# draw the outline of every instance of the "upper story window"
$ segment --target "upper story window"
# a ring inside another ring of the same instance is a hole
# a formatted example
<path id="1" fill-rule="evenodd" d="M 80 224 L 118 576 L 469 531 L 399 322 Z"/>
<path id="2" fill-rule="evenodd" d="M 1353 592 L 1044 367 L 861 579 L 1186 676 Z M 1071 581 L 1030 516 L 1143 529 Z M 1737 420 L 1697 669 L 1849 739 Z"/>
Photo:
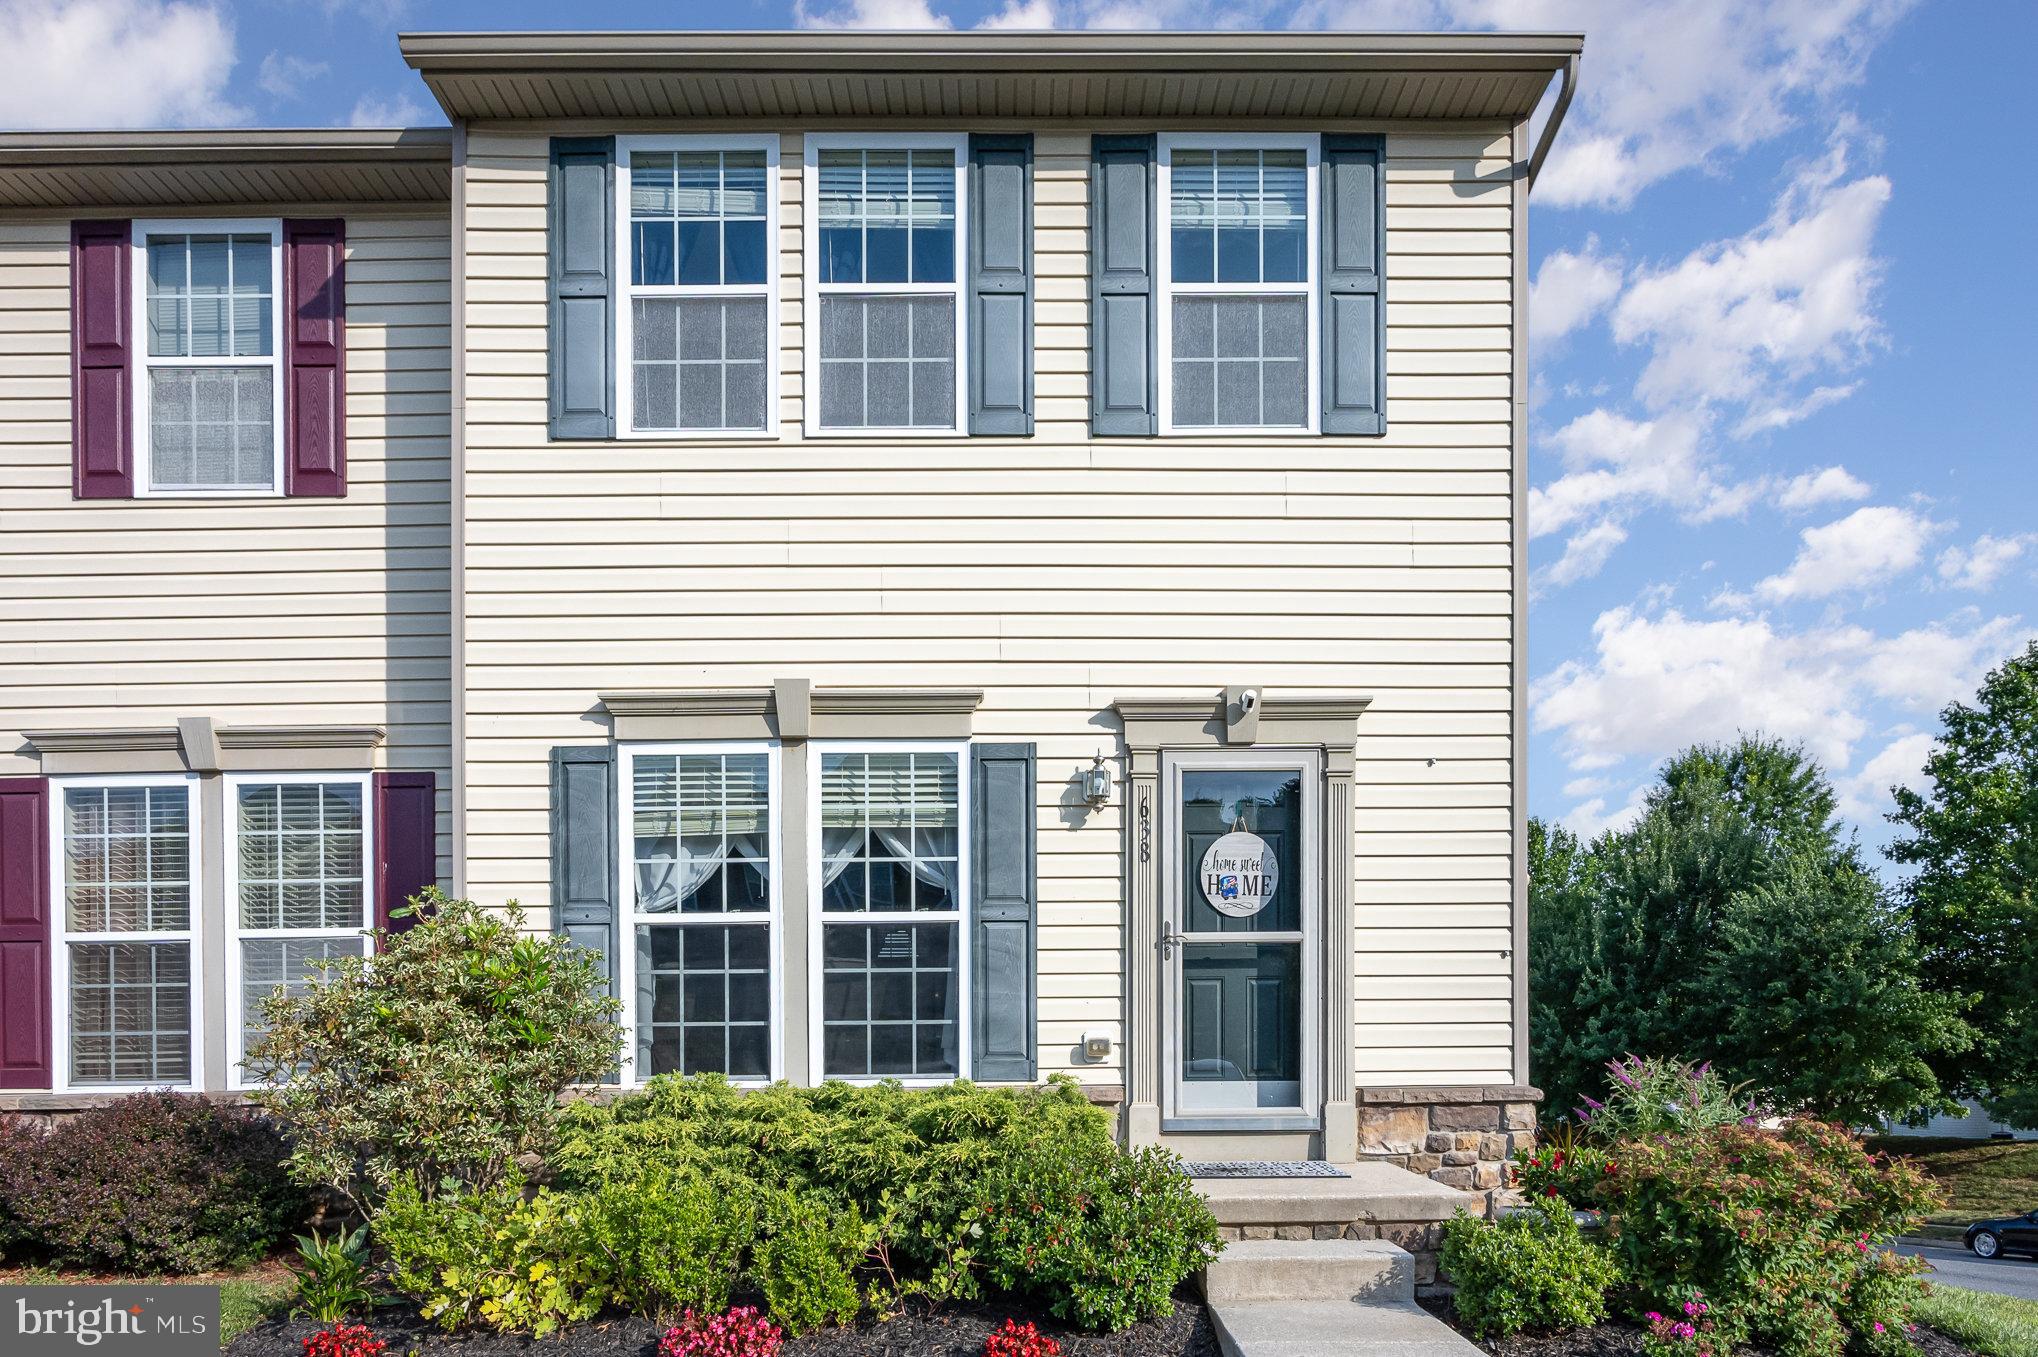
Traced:
<path id="1" fill-rule="evenodd" d="M 777 143 L 775 138 L 647 137 L 618 138 L 619 258 L 627 261 L 627 278 L 617 323 L 619 405 L 634 433 L 764 434 L 775 420 L 776 319 Z"/>
<path id="2" fill-rule="evenodd" d="M 134 234 L 144 282 L 138 293 L 141 364 L 134 391 L 140 493 L 277 494 L 281 487 L 281 229 L 278 221 L 139 223 Z"/>
<path id="3" fill-rule="evenodd" d="M 965 234 L 962 177 L 967 157 L 967 138 L 951 135 L 814 134 L 807 139 L 807 200 L 816 204 L 807 233 L 808 428 L 815 433 L 953 433 L 963 428 L 965 327 L 959 290 Z"/>
<path id="4" fill-rule="evenodd" d="M 1167 296 L 1160 310 L 1162 428 L 1171 432 L 1312 431 L 1315 426 L 1317 137 L 1250 134 L 1183 134 L 1159 139 L 1161 199 L 1167 222 L 1159 234 L 1159 267 Z"/>

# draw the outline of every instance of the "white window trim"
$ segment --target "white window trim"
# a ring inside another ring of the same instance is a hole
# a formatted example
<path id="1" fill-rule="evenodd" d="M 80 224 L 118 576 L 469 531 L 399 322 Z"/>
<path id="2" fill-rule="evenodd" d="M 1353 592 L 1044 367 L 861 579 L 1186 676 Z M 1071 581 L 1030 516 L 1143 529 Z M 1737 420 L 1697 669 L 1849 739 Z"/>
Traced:
<path id="1" fill-rule="evenodd" d="M 968 134 L 928 133 L 808 133 L 805 138 L 803 176 L 803 424 L 806 437 L 832 439 L 940 439 L 966 436 L 969 383 L 968 311 L 966 294 L 969 253 Z M 955 277 L 953 283 L 822 284 L 820 280 L 819 152 L 840 149 L 869 150 L 926 149 L 954 151 L 956 180 Z M 948 428 L 910 427 L 823 428 L 820 421 L 820 301 L 823 295 L 893 296 L 912 294 L 953 297 L 955 304 L 955 419 Z"/>
<path id="2" fill-rule="evenodd" d="M 225 774 L 223 778 L 222 818 L 223 868 L 226 948 L 224 972 L 228 1053 L 227 1088 L 238 1092 L 265 1087 L 267 1082 L 248 1078 L 244 1070 L 245 1011 L 242 980 L 241 942 L 245 939 L 323 939 L 367 937 L 375 919 L 373 789 L 369 773 L 250 772 Z M 251 929 L 240 926 L 239 888 L 238 797 L 242 786 L 278 784 L 353 784 L 362 792 L 363 905 L 361 926 L 354 928 L 296 929 Z"/>
<path id="3" fill-rule="evenodd" d="M 284 326 L 285 273 L 282 252 L 282 222 L 276 218 L 200 218 L 143 220 L 132 223 L 131 242 L 129 337 L 135 359 L 130 398 L 135 451 L 133 494 L 135 498 L 205 499 L 220 498 L 282 498 L 286 492 L 284 481 L 287 384 L 284 360 L 287 341 Z M 150 357 L 147 338 L 147 246 L 150 235 L 188 235 L 193 234 L 266 234 L 270 239 L 272 282 L 272 353 L 266 358 L 274 373 L 272 406 L 273 444 L 272 485 L 266 488 L 153 488 L 149 373 L 153 367 L 252 367 L 264 360 L 251 356 L 187 357 Z"/>
<path id="4" fill-rule="evenodd" d="M 204 1001 L 203 978 L 204 844 L 198 776 L 187 773 L 56 777 L 50 779 L 49 824 L 51 903 L 54 916 L 50 967 L 54 1093 L 132 1092 L 160 1088 L 192 1093 L 204 1088 Z M 183 930 L 154 932 L 75 932 L 70 928 L 65 875 L 64 793 L 68 790 L 120 787 L 183 787 L 186 796 L 189 843 L 189 927 Z M 76 1083 L 71 1081 L 69 1041 L 71 1032 L 70 948 L 73 943 L 110 943 L 184 942 L 189 948 L 190 1078 L 182 1084 Z"/>
<path id="5" fill-rule="evenodd" d="M 817 1085 L 829 1079 L 864 1086 L 892 1080 L 908 1087 L 934 1087 L 973 1077 L 970 906 L 972 888 L 973 828 L 971 818 L 971 748 L 969 740 L 860 740 L 809 741 L 808 952 L 810 959 L 808 983 L 810 1082 Z M 958 774 L 958 867 L 957 908 L 949 911 L 902 913 L 852 913 L 823 911 L 823 755 L 841 753 L 910 753 L 916 752 L 948 753 L 956 757 Z M 893 921 L 903 923 L 955 922 L 957 932 L 956 964 L 957 1070 L 953 1076 L 846 1076 L 825 1074 L 822 928 L 825 923 L 880 924 Z"/>
<path id="6" fill-rule="evenodd" d="M 1321 138 L 1317 133 L 1161 133 L 1157 139 L 1157 180 L 1155 215 L 1157 284 L 1159 291 L 1157 323 L 1159 426 L 1163 436 L 1198 437 L 1292 437 L 1319 433 L 1320 301 L 1321 264 L 1319 259 Z M 1306 153 L 1305 174 L 1306 196 L 1305 280 L 1299 283 L 1176 283 L 1172 281 L 1172 158 L 1175 151 L 1210 149 L 1301 150 Z M 1266 296 L 1277 292 L 1305 296 L 1307 308 L 1304 384 L 1304 424 L 1296 426 L 1176 426 L 1173 416 L 1172 304 L 1177 296 L 1206 295 Z"/>
<path id="7" fill-rule="evenodd" d="M 781 749 L 778 740 L 717 742 L 647 742 L 618 744 L 617 819 L 619 886 L 616 971 L 622 1003 L 622 1087 L 642 1087 L 649 1076 L 633 1067 L 637 1051 L 636 930 L 640 923 L 669 926 L 769 926 L 769 1072 L 767 1080 L 731 1079 L 737 1087 L 761 1087 L 784 1077 L 784 914 L 782 896 L 785 863 L 781 840 Z M 763 915 L 638 913 L 633 836 L 634 765 L 639 756 L 752 755 L 767 755 L 768 909 Z"/>
<path id="8" fill-rule="evenodd" d="M 619 290 L 614 339 L 618 438 L 631 440 L 690 441 L 776 440 L 780 438 L 781 330 L 779 306 L 780 270 L 780 138 L 774 135 L 635 135 L 616 137 L 616 190 L 614 256 Z M 762 152 L 766 159 L 765 231 L 767 267 L 764 284 L 671 285 L 634 285 L 632 281 L 630 157 L 636 152 L 685 152 L 689 151 Z M 641 297 L 764 298 L 766 310 L 765 428 L 639 430 L 634 427 L 633 301 Z"/>

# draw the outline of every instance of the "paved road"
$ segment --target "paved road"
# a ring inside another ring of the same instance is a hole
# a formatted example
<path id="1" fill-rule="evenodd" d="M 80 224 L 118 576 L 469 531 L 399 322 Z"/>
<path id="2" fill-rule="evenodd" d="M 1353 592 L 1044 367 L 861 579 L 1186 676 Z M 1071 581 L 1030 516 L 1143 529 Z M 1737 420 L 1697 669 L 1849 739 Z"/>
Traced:
<path id="1" fill-rule="evenodd" d="M 1932 1279 L 1949 1286 L 2038 1300 L 2038 1263 L 2023 1257 L 1981 1260 L 1959 1245 L 1921 1244 L 1907 1242 L 1897 1246 L 1897 1253 L 1926 1258 L 1935 1269 Z"/>

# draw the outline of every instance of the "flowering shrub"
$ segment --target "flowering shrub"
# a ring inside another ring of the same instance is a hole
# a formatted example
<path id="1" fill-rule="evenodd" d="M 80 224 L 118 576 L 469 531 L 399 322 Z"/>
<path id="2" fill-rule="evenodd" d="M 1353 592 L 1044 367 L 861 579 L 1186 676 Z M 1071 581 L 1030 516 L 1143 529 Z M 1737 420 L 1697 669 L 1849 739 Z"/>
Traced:
<path id="1" fill-rule="evenodd" d="M 365 1325 L 336 1322 L 303 1339 L 304 1357 L 380 1357 L 387 1345 L 385 1341 L 374 1337 Z"/>
<path id="2" fill-rule="evenodd" d="M 1619 1279 L 1615 1264 L 1604 1250 L 1584 1239 L 1569 1210 L 1560 1205 L 1553 1209 L 1528 1209 L 1488 1222 L 1462 1213 L 1445 1224 L 1440 1259 L 1441 1271 L 1456 1285 L 1455 1304 L 1458 1315 L 1478 1338 L 1504 1336 L 1526 1329 L 1552 1330 L 1589 1326 L 1605 1316 L 1605 1293 Z"/>
<path id="3" fill-rule="evenodd" d="M 1607 1063 L 1608 1091 L 1605 1102 L 1587 1096 L 1575 1115 L 1597 1140 L 1607 1143 L 1636 1136 L 1695 1130 L 1759 1119 L 1763 1110 L 1741 1092 L 1745 1086 L 1729 1086 L 1708 1062 L 1699 1064 L 1629 1055 Z"/>
<path id="4" fill-rule="evenodd" d="M 1667 1315 L 1654 1309 L 1643 1315 L 1648 1327 L 1641 1346 L 1646 1357 L 1714 1357 L 1719 1350 L 1715 1323 L 1702 1293 L 1695 1293 Z"/>
<path id="5" fill-rule="evenodd" d="M 1630 1138 L 1605 1149 L 1579 1149 L 1559 1164 L 1525 1153 L 1516 1167 L 1525 1191 L 1608 1213 L 1612 1248 L 1643 1303 L 1677 1323 L 1682 1304 L 1702 1294 L 1722 1348 L 1757 1341 L 1788 1357 L 1833 1357 L 1851 1342 L 1868 1349 L 1906 1323 L 1910 1304 L 1922 1293 L 1918 1263 L 1885 1256 L 1875 1247 L 1933 1208 L 1937 1195 L 1928 1180 L 1908 1163 L 1870 1154 L 1841 1127 L 1799 1119 L 1774 1132 L 1738 1123 Z"/>
<path id="6" fill-rule="evenodd" d="M 685 1311 L 679 1324 L 668 1329 L 658 1343 L 658 1357 L 774 1357 L 779 1352 L 783 1337 L 782 1331 L 751 1307 L 740 1307 L 705 1319 L 690 1309 Z"/>
<path id="7" fill-rule="evenodd" d="M 1022 1324 L 1008 1317 L 999 1329 L 986 1337 L 983 1357 L 1060 1357 L 1061 1346 L 1054 1338 L 1040 1334 L 1032 1321 Z"/>

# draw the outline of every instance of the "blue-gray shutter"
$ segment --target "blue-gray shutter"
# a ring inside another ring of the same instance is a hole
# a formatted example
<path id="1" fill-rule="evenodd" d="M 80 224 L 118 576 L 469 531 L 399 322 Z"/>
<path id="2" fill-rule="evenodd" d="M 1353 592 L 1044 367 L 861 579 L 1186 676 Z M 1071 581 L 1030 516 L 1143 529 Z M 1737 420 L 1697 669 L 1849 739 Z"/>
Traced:
<path id="1" fill-rule="evenodd" d="M 1157 431 L 1157 393 L 1154 172 L 1156 139 L 1151 135 L 1092 137 L 1090 237 L 1092 256 L 1092 432 L 1096 435 L 1153 436 Z"/>
<path id="2" fill-rule="evenodd" d="M 1033 211 L 1031 134 L 970 134 L 970 373 L 969 433 L 977 435 L 1032 435 L 1033 429 L 1034 362 L 1033 323 Z"/>
<path id="3" fill-rule="evenodd" d="M 1326 134 L 1322 140 L 1322 266 L 1321 431 L 1328 434 L 1379 435 L 1386 431 L 1384 404 L 1385 319 L 1384 314 L 1385 233 L 1383 179 L 1384 137 L 1378 134 Z"/>
<path id="4" fill-rule="evenodd" d="M 971 754 L 972 927 L 972 1077 L 980 1081 L 1031 1081 L 1035 1076 L 1036 990 L 1036 761 L 1034 744 L 975 744 Z"/>
<path id="5" fill-rule="evenodd" d="M 552 439 L 609 438 L 615 434 L 613 212 L 614 138 L 552 138 L 548 204 L 549 348 L 549 422 Z"/>
<path id="6" fill-rule="evenodd" d="M 616 759 L 613 745 L 555 747 L 551 752 L 551 799 L 550 810 L 552 919 L 554 931 L 566 937 L 573 945 L 601 953 L 611 995 L 618 989 L 619 880 L 616 868 L 617 834 Z"/>

